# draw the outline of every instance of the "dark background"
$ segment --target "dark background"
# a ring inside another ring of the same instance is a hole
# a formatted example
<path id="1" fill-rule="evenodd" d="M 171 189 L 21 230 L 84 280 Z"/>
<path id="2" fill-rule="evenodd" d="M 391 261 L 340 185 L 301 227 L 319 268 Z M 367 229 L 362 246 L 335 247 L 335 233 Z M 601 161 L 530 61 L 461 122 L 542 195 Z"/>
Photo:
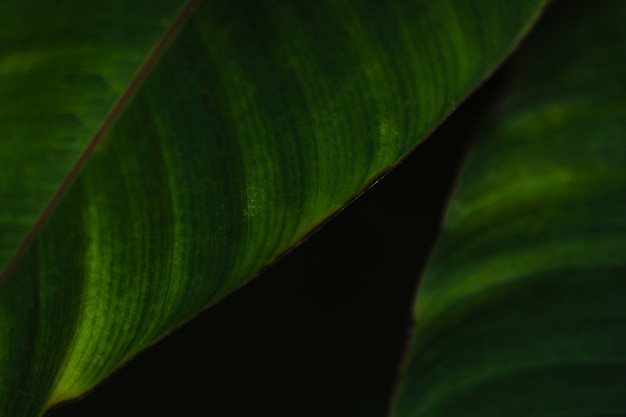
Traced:
<path id="1" fill-rule="evenodd" d="M 409 327 L 410 307 L 417 282 L 439 229 L 446 201 L 468 142 L 468 134 L 483 115 L 486 103 L 496 98 L 506 82 L 506 68 L 472 96 L 424 143 L 395 170 L 295 250 L 259 277 L 137 357 L 82 400 L 60 406 L 48 413 L 46 417 L 105 416 L 203 416 L 238 417 L 250 415 L 287 416 L 385 416 Z"/>

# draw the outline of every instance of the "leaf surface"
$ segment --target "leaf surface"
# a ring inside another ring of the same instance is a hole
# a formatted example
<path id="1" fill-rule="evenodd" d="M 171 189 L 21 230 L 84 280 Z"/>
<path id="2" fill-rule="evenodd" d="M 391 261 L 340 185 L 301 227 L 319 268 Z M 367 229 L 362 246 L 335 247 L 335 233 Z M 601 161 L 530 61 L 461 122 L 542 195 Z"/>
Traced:
<path id="1" fill-rule="evenodd" d="M 0 231 L 0 268 L 5 266 L 80 156 L 87 144 L 102 128 L 107 115 L 127 89 L 132 79 L 178 12 L 183 1 L 101 1 L 79 2 L 72 0 L 30 2 L 4 1 L 0 4 L 0 119 L 1 126 L 0 145 Z"/>
<path id="2" fill-rule="evenodd" d="M 245 282 L 362 191 L 412 149 L 479 82 L 506 56 L 541 10 L 544 1 L 482 1 L 480 9 L 463 1 L 338 2 L 329 0 L 314 3 L 294 1 L 178 2 L 135 3 L 131 14 L 121 2 L 99 2 L 74 9 L 74 2 L 5 3 L 2 19 L 13 22 L 4 42 L 13 42 L 13 52 L 4 54 L 0 66 L 4 70 L 2 103 L 7 120 L 1 153 L 11 168 L 2 179 L 1 216 L 8 225 L 0 245 L 5 268 L 0 289 L 0 416 L 37 416 L 53 404 L 82 394 L 136 353 Z"/>
<path id="3" fill-rule="evenodd" d="M 472 150 L 451 204 L 441 237 L 419 291 L 415 309 L 417 324 L 395 408 L 396 416 L 605 416 L 626 414 L 626 318 L 626 140 L 626 27 L 626 3 L 618 1 L 599 2 L 569 1 L 561 2 L 533 33 L 516 58 L 516 74 L 511 85 L 511 95 L 504 101 Z"/>

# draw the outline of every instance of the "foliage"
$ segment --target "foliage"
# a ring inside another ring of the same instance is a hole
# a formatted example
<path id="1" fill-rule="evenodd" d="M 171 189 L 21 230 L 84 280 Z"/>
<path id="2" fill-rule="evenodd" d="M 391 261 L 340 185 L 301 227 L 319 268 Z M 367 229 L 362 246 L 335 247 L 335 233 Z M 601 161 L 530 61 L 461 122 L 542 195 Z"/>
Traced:
<path id="1" fill-rule="evenodd" d="M 4 133 L 0 158 L 5 169 L 0 185 L 0 262 L 4 265 L 0 293 L 0 416 L 37 416 L 53 405 L 84 393 L 141 350 L 254 277 L 395 166 L 507 56 L 545 7 L 542 1 L 449 1 L 338 2 L 334 1 L 148 2 L 97 1 L 86 4 L 68 1 L 0 4 L 3 51 L 0 64 Z M 568 1 L 553 7 L 505 72 L 502 100 L 487 100 L 491 114 L 478 135 L 464 167 L 439 241 L 421 284 L 416 305 L 417 324 L 393 408 L 396 415 L 610 415 L 624 411 L 622 337 L 624 241 L 623 97 L 624 3 Z M 346 413 L 380 415 L 388 392 L 378 386 Z M 291 296 L 286 280 L 262 301 Z M 237 308 L 249 316 L 254 305 L 247 301 Z M 378 286 L 394 276 L 379 270 Z M 212 407 L 208 392 L 206 412 L 229 413 Z M 362 359 L 367 370 L 381 359 Z M 324 292 L 332 295 L 337 287 L 331 283 Z M 296 370 L 293 381 L 307 378 Z"/>

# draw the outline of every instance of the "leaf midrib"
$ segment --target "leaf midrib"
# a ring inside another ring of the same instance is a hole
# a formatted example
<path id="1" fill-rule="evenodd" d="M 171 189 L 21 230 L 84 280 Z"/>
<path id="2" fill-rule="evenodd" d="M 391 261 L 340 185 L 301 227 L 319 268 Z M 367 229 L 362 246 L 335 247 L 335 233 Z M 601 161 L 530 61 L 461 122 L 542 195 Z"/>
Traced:
<path id="1" fill-rule="evenodd" d="M 119 118 L 151 71 L 168 48 L 180 30 L 192 15 L 201 0 L 187 0 L 174 17 L 170 24 L 141 64 L 127 86 L 101 122 L 100 126 L 91 138 L 69 171 L 24 237 L 0 274 L 0 287 L 8 278 L 28 248 L 33 242 L 52 213 L 84 167 L 93 153 L 102 142 L 113 125 Z"/>

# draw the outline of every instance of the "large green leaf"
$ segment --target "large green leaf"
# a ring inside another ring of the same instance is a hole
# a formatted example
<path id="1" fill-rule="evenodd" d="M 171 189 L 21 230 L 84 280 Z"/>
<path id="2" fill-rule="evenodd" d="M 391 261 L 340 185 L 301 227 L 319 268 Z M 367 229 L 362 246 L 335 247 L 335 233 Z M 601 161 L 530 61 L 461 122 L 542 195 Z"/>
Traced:
<path id="1" fill-rule="evenodd" d="M 358 194 L 414 147 L 509 52 L 541 10 L 543 0 L 482 0 L 479 6 L 463 1 L 327 1 L 313 3 L 300 1 L 176 2 L 129 2 L 94 1 L 79 5 L 76 1 L 3 2 L 0 13 L 5 32 L 0 56 L 3 130 L 0 160 L 9 167 L 2 175 L 0 261 L 5 264 L 0 291 L 0 416 L 36 416 L 53 404 L 82 394 L 138 351 L 245 282 Z"/>
<path id="2" fill-rule="evenodd" d="M 511 95 L 503 104 L 469 156 L 458 191 L 452 201 L 440 241 L 421 286 L 416 305 L 417 327 L 396 406 L 397 416 L 613 416 L 626 414 L 626 109 L 626 2 L 616 1 L 591 2 L 581 0 L 564 2 L 542 24 L 520 51 Z"/>

